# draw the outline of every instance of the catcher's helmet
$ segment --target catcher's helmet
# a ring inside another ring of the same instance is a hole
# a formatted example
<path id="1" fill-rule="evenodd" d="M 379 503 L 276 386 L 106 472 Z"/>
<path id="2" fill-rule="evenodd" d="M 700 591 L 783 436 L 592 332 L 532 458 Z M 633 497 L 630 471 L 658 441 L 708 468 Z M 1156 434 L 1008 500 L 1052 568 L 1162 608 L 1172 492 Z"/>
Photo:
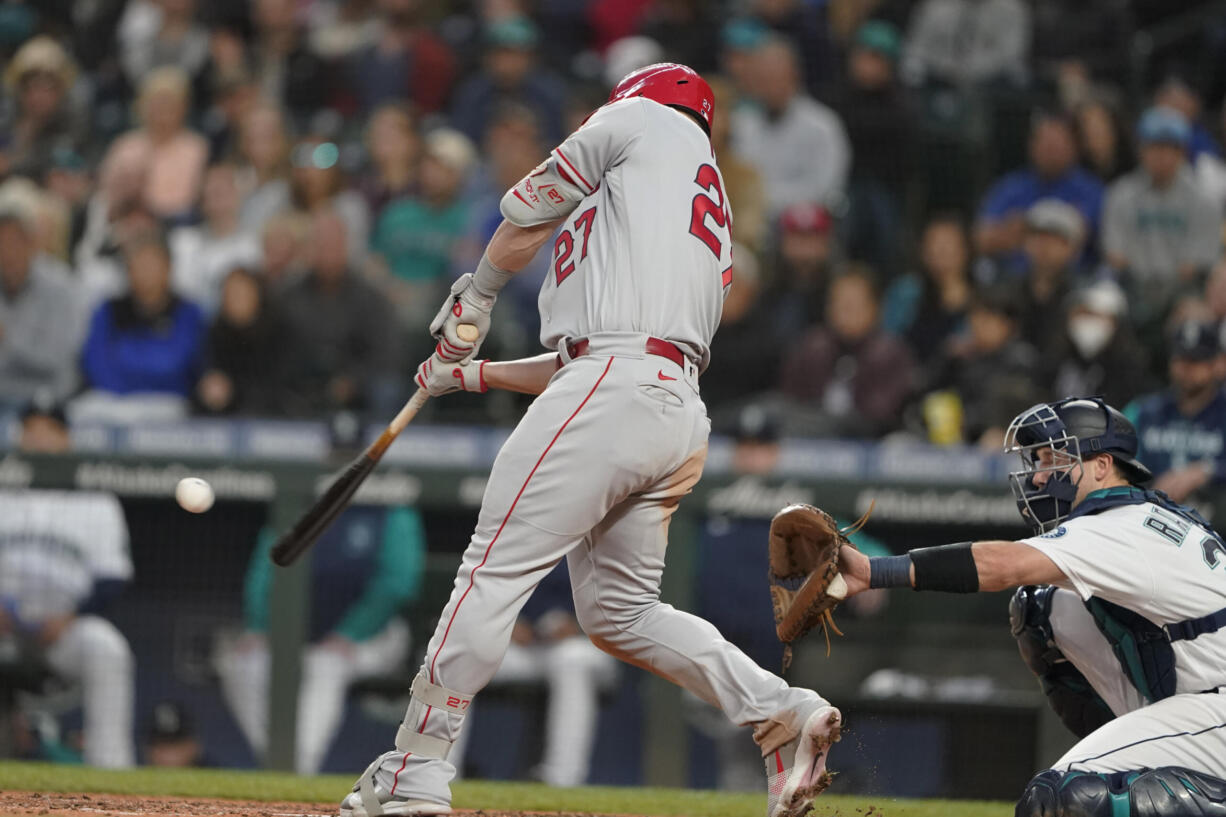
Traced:
<path id="1" fill-rule="evenodd" d="M 1041 403 L 1019 414 L 1006 431 L 1005 451 L 1021 455 L 1023 470 L 1010 473 L 1010 482 L 1022 516 L 1040 532 L 1051 529 L 1070 514 L 1081 475 L 1073 482 L 1072 471 L 1087 456 L 1108 452 L 1123 469 L 1131 483 L 1141 485 L 1148 483 L 1154 475 L 1137 459 L 1138 440 L 1135 428 L 1124 415 L 1098 398 L 1070 398 L 1052 403 Z M 1046 472 L 1050 475 L 1041 486 L 1034 482 L 1034 474 Z M 1048 448 L 1052 455 L 1044 460 L 1039 453 Z"/>
<path id="2" fill-rule="evenodd" d="M 609 103 L 631 97 L 641 96 L 671 107 L 681 108 L 694 114 L 709 135 L 714 112 L 714 95 L 708 83 L 696 72 L 688 66 L 674 63 L 658 63 L 635 70 L 624 77 L 612 90 L 609 97 Z"/>

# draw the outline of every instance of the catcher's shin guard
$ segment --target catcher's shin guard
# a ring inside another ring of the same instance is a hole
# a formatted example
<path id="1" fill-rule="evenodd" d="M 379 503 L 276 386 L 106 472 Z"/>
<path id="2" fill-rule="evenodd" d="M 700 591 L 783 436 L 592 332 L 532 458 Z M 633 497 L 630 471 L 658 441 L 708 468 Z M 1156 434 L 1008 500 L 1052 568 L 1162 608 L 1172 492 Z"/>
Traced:
<path id="1" fill-rule="evenodd" d="M 1017 642 L 1022 659 L 1038 679 L 1050 705 L 1066 727 L 1078 737 L 1084 737 L 1112 719 L 1114 714 L 1081 673 L 1056 646 L 1051 618 L 1053 586 L 1025 586 L 1018 588 L 1011 600 L 1009 608 L 1011 631 Z"/>
<path id="2" fill-rule="evenodd" d="M 1108 773 L 1044 771 L 1031 780 L 1015 808 L 1015 817 L 1226 817 L 1226 780 L 1179 767 L 1163 767 L 1158 769 Z"/>

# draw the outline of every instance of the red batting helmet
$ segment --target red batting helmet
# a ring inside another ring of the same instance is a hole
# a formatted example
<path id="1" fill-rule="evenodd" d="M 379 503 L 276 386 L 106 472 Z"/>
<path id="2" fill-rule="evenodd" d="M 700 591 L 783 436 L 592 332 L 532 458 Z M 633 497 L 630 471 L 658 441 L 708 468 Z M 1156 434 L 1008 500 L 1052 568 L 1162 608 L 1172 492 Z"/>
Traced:
<path id="1" fill-rule="evenodd" d="M 674 63 L 658 63 L 635 70 L 623 78 L 610 92 L 609 102 L 631 97 L 642 96 L 668 106 L 681 108 L 695 114 L 709 135 L 714 111 L 714 99 L 712 90 L 706 81 L 690 67 Z"/>

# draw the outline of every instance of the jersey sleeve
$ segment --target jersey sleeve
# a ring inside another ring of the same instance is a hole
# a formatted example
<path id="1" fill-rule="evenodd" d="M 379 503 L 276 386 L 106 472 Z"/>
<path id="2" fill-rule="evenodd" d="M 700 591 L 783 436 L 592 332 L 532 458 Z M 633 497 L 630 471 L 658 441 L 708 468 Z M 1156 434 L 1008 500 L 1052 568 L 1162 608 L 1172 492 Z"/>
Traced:
<path id="1" fill-rule="evenodd" d="M 1135 535 L 1129 536 L 1127 531 L 1118 530 L 1119 521 L 1099 516 L 1071 520 L 1045 534 L 1019 541 L 1038 550 L 1050 558 L 1067 578 L 1067 583 L 1084 601 L 1096 596 L 1133 609 L 1148 602 L 1155 596 L 1154 572 L 1148 568 L 1147 557 L 1135 544 Z"/>
<path id="2" fill-rule="evenodd" d="M 544 223 L 570 214 L 581 200 L 594 193 L 607 171 L 621 162 L 642 133 L 646 121 L 640 99 L 627 99 L 606 105 L 596 111 L 583 125 L 552 151 L 549 158 L 503 195 L 501 206 L 502 215 L 517 226 L 526 227 Z"/>

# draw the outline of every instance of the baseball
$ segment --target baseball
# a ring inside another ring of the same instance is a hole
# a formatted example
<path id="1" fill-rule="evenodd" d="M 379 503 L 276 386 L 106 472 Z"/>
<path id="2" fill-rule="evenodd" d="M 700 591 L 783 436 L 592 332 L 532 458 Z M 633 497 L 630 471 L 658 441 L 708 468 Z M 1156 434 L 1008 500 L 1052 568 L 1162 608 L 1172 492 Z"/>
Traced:
<path id="1" fill-rule="evenodd" d="M 202 513 L 208 510 L 213 504 L 215 498 L 213 489 L 207 481 L 194 477 L 187 477 L 178 482 L 175 492 L 175 497 L 179 505 L 184 509 L 192 513 Z"/>

